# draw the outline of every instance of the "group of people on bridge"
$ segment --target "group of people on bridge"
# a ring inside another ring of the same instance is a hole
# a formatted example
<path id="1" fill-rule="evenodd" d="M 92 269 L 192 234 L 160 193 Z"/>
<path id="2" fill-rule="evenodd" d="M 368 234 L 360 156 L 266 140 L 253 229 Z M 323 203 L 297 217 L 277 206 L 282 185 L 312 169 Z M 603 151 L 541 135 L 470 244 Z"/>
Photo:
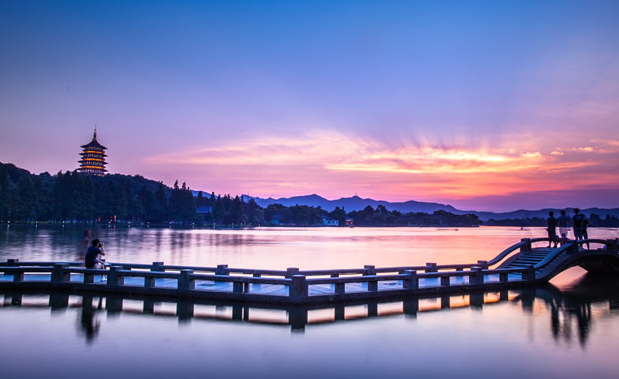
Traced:
<path id="1" fill-rule="evenodd" d="M 567 215 L 565 210 L 561 210 L 559 218 L 554 218 L 554 212 L 550 211 L 548 220 L 547 221 L 547 227 L 549 242 L 548 248 L 554 243 L 554 247 L 557 247 L 558 243 L 564 244 L 568 239 L 568 234 L 570 227 L 573 227 L 574 240 L 584 240 L 588 239 L 588 228 L 591 224 L 586 218 L 584 214 L 580 213 L 579 209 L 575 207 L 573 217 L 571 218 Z M 559 228 L 560 238 L 557 236 L 556 229 L 557 225 Z M 587 247 L 589 248 L 589 243 L 587 243 Z"/>

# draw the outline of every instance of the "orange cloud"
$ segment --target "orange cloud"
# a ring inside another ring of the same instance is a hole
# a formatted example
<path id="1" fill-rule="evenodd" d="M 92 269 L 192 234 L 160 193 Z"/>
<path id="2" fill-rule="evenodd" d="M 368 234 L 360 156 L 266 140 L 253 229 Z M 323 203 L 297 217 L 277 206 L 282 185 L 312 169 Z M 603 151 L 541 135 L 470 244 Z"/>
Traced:
<path id="1" fill-rule="evenodd" d="M 250 192 L 258 196 L 288 196 L 313 193 L 337 197 L 359 192 L 366 196 L 393 200 L 416 199 L 425 200 L 454 199 L 488 195 L 503 195 L 516 192 L 555 190 L 607 183 L 619 184 L 619 175 L 606 168 L 617 165 L 619 154 L 611 154 L 595 145 L 578 148 L 557 148 L 545 153 L 536 149 L 518 151 L 512 148 L 483 148 L 420 146 L 406 145 L 391 147 L 377 141 L 363 139 L 326 131 L 313 131 L 301 136 L 272 136 L 183 152 L 178 152 L 153 156 L 146 160 L 152 165 L 174 167 L 173 172 L 188 181 L 194 187 L 234 193 Z M 580 159 L 581 153 L 587 153 L 587 160 Z M 604 160 L 595 158 L 604 153 Z"/>

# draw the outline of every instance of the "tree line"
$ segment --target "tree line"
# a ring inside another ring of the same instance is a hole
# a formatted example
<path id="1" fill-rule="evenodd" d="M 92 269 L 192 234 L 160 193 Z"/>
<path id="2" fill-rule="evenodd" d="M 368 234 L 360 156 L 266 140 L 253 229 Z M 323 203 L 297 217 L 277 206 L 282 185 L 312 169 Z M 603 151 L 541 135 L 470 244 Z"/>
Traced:
<path id="1" fill-rule="evenodd" d="M 75 222 L 79 223 L 102 222 L 132 222 L 156 224 L 241 225 L 296 225 L 300 226 L 321 225 L 324 218 L 337 220 L 340 226 L 345 226 L 349 220 L 358 226 L 478 226 L 483 223 L 474 215 L 458 215 L 439 210 L 433 214 L 391 211 L 381 204 L 375 209 L 369 206 L 359 211 L 347 212 L 339 207 L 330 212 L 320 208 L 302 205 L 288 206 L 273 204 L 265 208 L 260 207 L 254 200 L 239 196 L 207 194 L 200 192 L 195 197 L 193 191 L 184 183 L 180 185 L 177 180 L 171 188 L 138 175 L 132 176 L 116 174 L 100 177 L 82 174 L 75 171 L 59 172 L 55 175 L 44 173 L 36 175 L 10 164 L 0 163 L 0 222 Z"/>

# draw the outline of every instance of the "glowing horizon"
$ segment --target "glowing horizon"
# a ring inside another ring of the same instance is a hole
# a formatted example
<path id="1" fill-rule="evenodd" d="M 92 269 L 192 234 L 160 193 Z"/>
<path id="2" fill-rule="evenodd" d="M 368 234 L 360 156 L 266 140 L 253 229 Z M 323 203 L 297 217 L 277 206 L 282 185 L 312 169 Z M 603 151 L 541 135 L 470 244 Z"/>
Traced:
<path id="1" fill-rule="evenodd" d="M 176 179 L 196 190 L 277 198 L 313 194 L 332 199 L 354 195 L 388 201 L 418 200 L 445 203 L 467 209 L 490 210 L 549 207 L 619 207 L 619 22 L 619 3 L 598 1 L 526 2 L 395 1 L 389 5 L 360 1 L 296 3 L 272 1 L 252 3 L 217 1 L 182 5 L 160 1 L 137 3 L 42 2 L 27 0 L 0 4 L 1 50 L 7 52 L 0 62 L 0 160 L 37 172 L 76 169 L 80 145 L 88 142 L 96 123 L 101 142 L 108 147 L 110 173 L 137 174 L 171 185 Z"/>

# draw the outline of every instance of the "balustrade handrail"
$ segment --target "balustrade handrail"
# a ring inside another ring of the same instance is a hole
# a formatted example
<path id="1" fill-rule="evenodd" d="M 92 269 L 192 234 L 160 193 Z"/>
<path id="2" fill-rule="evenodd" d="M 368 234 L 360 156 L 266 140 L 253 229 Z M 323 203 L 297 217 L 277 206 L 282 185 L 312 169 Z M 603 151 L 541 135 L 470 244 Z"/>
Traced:
<path id="1" fill-rule="evenodd" d="M 494 258 L 489 261 L 487 265 L 492 266 L 497 264 L 517 249 L 518 249 L 530 243 L 540 242 L 545 241 L 549 241 L 549 238 L 535 238 L 531 239 L 524 239 L 517 243 L 511 246 L 504 250 L 500 253 Z"/>
<path id="2" fill-rule="evenodd" d="M 556 258 L 568 250 L 574 248 L 574 245 L 578 246 L 586 243 L 597 243 L 604 244 L 606 247 L 610 240 L 594 239 L 587 239 L 585 240 L 571 240 L 562 245 L 559 249 L 548 255 L 544 259 L 534 266 L 536 269 L 540 269 L 548 265 Z"/>
<path id="3" fill-rule="evenodd" d="M 416 290 L 433 291 L 456 287 L 451 278 L 468 277 L 468 280 L 455 281 L 459 284 L 475 287 L 486 284 L 534 283 L 545 277 L 536 277 L 535 270 L 546 267 L 566 252 L 578 253 L 578 246 L 586 243 L 603 244 L 610 254 L 618 254 L 618 240 L 591 239 L 576 241 L 571 241 L 552 251 L 538 264 L 522 267 L 488 269 L 490 265 L 495 265 L 519 249 L 525 254 L 532 249 L 531 243 L 550 241 L 546 238 L 522 239 L 522 240 L 506 249 L 489 262 L 485 261 L 469 264 L 438 265 L 434 263 L 428 263 L 424 266 L 375 267 L 368 264 L 362 268 L 331 270 L 300 270 L 294 267 L 283 270 L 263 270 L 239 268 L 231 268 L 226 265 L 211 267 L 166 265 L 162 261 L 149 264 L 121 263 L 106 263 L 107 269 L 87 269 L 79 262 L 21 262 L 14 258 L 0 263 L 0 272 L 13 274 L 11 287 L 27 281 L 35 284 L 23 284 L 35 288 L 42 285 L 41 275 L 26 277 L 27 273 L 49 273 L 50 277 L 43 280 L 53 288 L 83 288 L 89 290 L 105 288 L 115 292 L 132 291 L 162 293 L 166 295 L 193 296 L 203 294 L 212 294 L 231 293 L 243 300 L 247 294 L 262 300 L 269 298 L 278 301 L 285 297 L 291 302 L 306 301 L 303 299 L 324 297 L 333 300 L 333 296 L 348 294 L 346 283 L 363 283 L 368 297 L 376 296 L 376 292 L 406 294 Z M 316 288 L 312 296 L 308 291 L 310 285 L 334 285 L 333 294 L 325 294 L 322 289 Z M 196 287 L 196 281 L 206 281 L 232 283 L 232 286 Z M 262 292 L 260 288 L 249 285 L 266 284 L 288 287 L 287 293 L 278 289 Z M 176 279 L 176 288 L 171 287 L 169 282 L 156 283 L 155 279 Z M 379 288 L 379 282 L 398 281 L 401 286 L 386 286 Z M 108 281 L 94 282 L 94 275 L 106 276 Z M 125 277 L 144 278 L 144 283 L 134 280 L 125 283 Z M 422 282 L 423 288 L 419 286 L 422 279 L 441 279 L 437 282 Z M 499 275 L 498 283 L 494 278 L 484 279 L 492 275 Z M 70 274 L 83 274 L 83 283 L 79 278 Z M 513 272 L 522 276 L 509 276 Z M 11 282 L 5 279 L 3 283 Z"/>

